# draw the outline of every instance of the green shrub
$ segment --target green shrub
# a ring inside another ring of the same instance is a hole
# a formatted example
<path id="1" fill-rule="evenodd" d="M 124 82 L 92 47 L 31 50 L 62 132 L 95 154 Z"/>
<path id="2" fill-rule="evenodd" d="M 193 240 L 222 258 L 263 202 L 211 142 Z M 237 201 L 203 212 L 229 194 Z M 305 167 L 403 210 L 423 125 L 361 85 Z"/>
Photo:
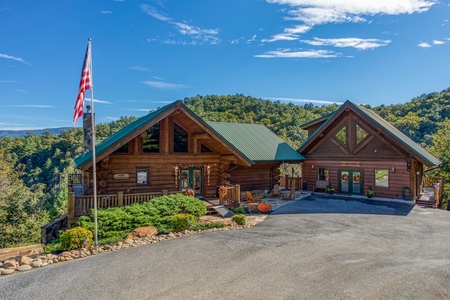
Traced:
<path id="1" fill-rule="evenodd" d="M 227 224 L 220 223 L 216 222 L 210 222 L 212 223 L 208 223 L 198 224 L 200 223 L 195 224 L 192 228 L 192 230 L 198 231 L 201 230 L 205 230 L 213 228 L 222 228 L 227 227 Z"/>
<path id="2" fill-rule="evenodd" d="M 92 242 L 93 235 L 91 231 L 81 227 L 76 227 L 69 229 L 62 233 L 60 237 L 60 240 L 62 249 L 69 250 L 80 248 Z"/>
<path id="3" fill-rule="evenodd" d="M 172 226 L 175 232 L 179 232 L 185 230 L 189 230 L 195 223 L 195 218 L 193 215 L 187 214 L 178 214 L 172 217 Z"/>
<path id="4" fill-rule="evenodd" d="M 51 253 L 57 250 L 62 250 L 62 247 L 59 239 L 56 239 L 52 241 L 53 242 L 49 244 L 44 246 L 44 252 L 47 254 Z"/>
<path id="5" fill-rule="evenodd" d="M 246 208 L 244 207 L 241 206 L 234 208 L 233 212 L 236 214 L 246 214 L 247 212 Z"/>
<path id="6" fill-rule="evenodd" d="M 232 217 L 232 221 L 236 222 L 239 225 L 245 225 L 247 222 L 246 216 L 242 214 L 237 214 Z"/>
<path id="7" fill-rule="evenodd" d="M 145 226 L 155 226 L 159 232 L 163 233 L 172 231 L 172 217 L 177 214 L 192 214 L 196 219 L 206 214 L 206 206 L 204 202 L 195 198 L 179 194 L 174 194 L 155 198 L 148 202 L 141 204 L 134 204 L 129 206 L 103 209 L 98 209 L 98 235 L 99 239 L 119 239 L 123 238 L 130 232 L 138 227 Z M 93 210 L 90 216 L 81 217 L 78 221 L 76 225 L 94 231 L 94 225 Z"/>

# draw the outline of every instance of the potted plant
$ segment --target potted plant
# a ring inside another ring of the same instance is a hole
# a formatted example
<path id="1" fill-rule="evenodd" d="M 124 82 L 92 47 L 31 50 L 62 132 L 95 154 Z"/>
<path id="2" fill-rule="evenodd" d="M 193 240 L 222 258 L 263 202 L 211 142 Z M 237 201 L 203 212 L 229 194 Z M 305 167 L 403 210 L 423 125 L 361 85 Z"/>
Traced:
<path id="1" fill-rule="evenodd" d="M 335 190 L 334 187 L 335 186 L 329 185 L 326 187 L 326 192 L 330 194 L 333 194 Z"/>
<path id="2" fill-rule="evenodd" d="M 368 198 L 372 198 L 375 193 L 373 189 L 372 190 L 372 186 L 368 186 L 370 187 L 366 190 L 366 194 Z"/>

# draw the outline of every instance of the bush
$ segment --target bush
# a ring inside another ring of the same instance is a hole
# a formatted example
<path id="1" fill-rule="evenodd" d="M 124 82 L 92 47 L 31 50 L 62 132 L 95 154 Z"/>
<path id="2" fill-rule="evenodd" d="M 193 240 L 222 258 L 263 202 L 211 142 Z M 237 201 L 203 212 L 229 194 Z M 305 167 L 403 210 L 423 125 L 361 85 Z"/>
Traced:
<path id="1" fill-rule="evenodd" d="M 245 207 L 239 206 L 240 207 L 237 207 L 232 211 L 236 214 L 245 214 L 247 213 L 247 209 L 246 211 Z"/>
<path id="2" fill-rule="evenodd" d="M 215 222 L 210 222 L 212 223 L 208 223 L 198 224 L 200 223 L 195 224 L 192 228 L 192 230 L 198 231 L 201 230 L 205 230 L 213 228 L 222 228 L 227 227 L 227 224 Z"/>
<path id="3" fill-rule="evenodd" d="M 237 214 L 232 217 L 232 221 L 236 222 L 239 225 L 245 225 L 247 222 L 246 216 L 242 214 Z"/>
<path id="4" fill-rule="evenodd" d="M 172 226 L 175 232 L 179 232 L 185 230 L 189 230 L 195 223 L 195 218 L 193 215 L 187 214 L 178 214 L 172 217 Z"/>
<path id="5" fill-rule="evenodd" d="M 159 232 L 163 233 L 172 231 L 172 217 L 177 214 L 189 214 L 194 216 L 194 220 L 206 214 L 206 206 L 204 202 L 195 198 L 179 194 L 174 194 L 155 198 L 148 202 L 141 204 L 134 204 L 129 206 L 103 209 L 98 209 L 98 235 L 99 239 L 119 239 L 123 238 L 130 232 L 136 228 L 143 226 L 155 226 Z M 90 216 L 85 216 L 80 218 L 76 225 L 87 229 L 94 230 L 93 210 Z"/>
<path id="6" fill-rule="evenodd" d="M 75 227 L 70 229 L 69 229 L 62 233 L 60 237 L 60 240 L 62 249 L 69 250 L 85 247 L 84 246 L 91 243 L 92 241 L 93 235 L 91 231 L 81 227 Z"/>

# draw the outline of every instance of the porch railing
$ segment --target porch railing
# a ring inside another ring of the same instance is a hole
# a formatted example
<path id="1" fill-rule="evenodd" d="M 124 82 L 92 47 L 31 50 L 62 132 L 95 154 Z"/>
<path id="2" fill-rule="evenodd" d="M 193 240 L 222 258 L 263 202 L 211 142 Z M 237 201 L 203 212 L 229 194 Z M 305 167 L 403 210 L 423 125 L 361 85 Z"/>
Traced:
<path id="1" fill-rule="evenodd" d="M 424 177 L 423 182 L 423 187 L 426 188 L 433 188 L 434 192 L 434 201 L 436 201 L 436 206 L 439 207 L 442 205 L 444 190 L 444 178 L 426 177 Z"/>
<path id="2" fill-rule="evenodd" d="M 126 194 L 122 192 L 116 194 L 102 195 L 97 195 L 97 208 L 106 208 L 127 206 L 136 203 L 142 203 L 150 201 L 151 199 L 165 195 L 180 193 L 177 191 L 170 191 L 164 190 L 160 192 Z M 69 227 L 77 221 L 80 216 L 89 215 L 94 207 L 94 199 L 93 195 L 76 195 L 72 192 L 69 197 L 68 209 Z"/>
<path id="3" fill-rule="evenodd" d="M 232 205 L 241 203 L 240 202 L 240 195 L 241 197 L 240 185 L 236 184 L 238 185 L 228 185 L 226 186 L 227 192 L 224 196 L 220 195 L 219 199 L 219 203 L 222 205 L 230 204 Z"/>
<path id="4" fill-rule="evenodd" d="M 291 190 L 293 185 L 296 190 L 297 190 L 302 188 L 303 184 L 303 178 L 301 177 L 291 177 L 287 175 L 280 177 L 280 186 L 283 187 L 285 188 L 283 189 Z"/>

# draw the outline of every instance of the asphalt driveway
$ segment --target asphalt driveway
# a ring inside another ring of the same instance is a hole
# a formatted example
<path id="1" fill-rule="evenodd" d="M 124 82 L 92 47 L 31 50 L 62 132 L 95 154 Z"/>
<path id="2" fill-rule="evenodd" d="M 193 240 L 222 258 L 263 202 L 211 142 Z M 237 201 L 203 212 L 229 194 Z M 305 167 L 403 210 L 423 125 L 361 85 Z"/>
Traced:
<path id="1" fill-rule="evenodd" d="M 263 222 L 252 228 L 243 230 L 206 233 L 58 264 L 21 274 L 0 278 L 0 298 L 5 299 L 446 299 L 450 298 L 450 213 L 446 211 L 420 208 L 402 204 L 309 197 L 281 207 Z"/>

